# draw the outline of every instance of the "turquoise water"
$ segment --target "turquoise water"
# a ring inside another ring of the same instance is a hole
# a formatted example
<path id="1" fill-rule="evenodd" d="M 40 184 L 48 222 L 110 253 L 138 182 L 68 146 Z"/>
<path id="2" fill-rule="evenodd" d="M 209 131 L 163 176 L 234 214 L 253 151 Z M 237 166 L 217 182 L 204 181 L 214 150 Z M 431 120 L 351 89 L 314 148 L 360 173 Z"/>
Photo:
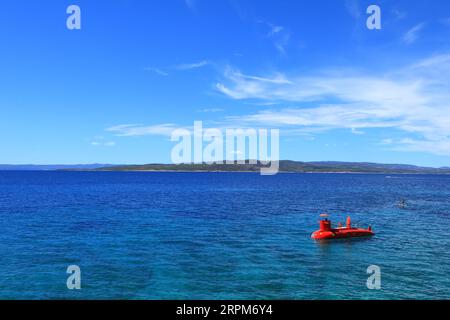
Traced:
<path id="1" fill-rule="evenodd" d="M 290 174 L 267 176 L 250 173 L 30 172 L 0 172 L 0 299 L 80 299 L 319 299 L 450 299 L 450 176 L 428 175 Z M 361 226 L 372 225 L 377 236 L 369 239 L 317 243 L 310 239 L 311 232 L 318 228 L 318 215 L 324 211 L 330 212 L 333 221 L 345 221 L 346 215 L 351 215 L 354 222 L 360 221 Z M 80 265 L 82 290 L 68 290 L 66 268 L 71 264 Z M 368 290 L 366 268 L 374 264 L 381 268 L 381 290 Z M 407 209 L 399 209 L 394 205 L 401 197 L 409 200 Z"/>

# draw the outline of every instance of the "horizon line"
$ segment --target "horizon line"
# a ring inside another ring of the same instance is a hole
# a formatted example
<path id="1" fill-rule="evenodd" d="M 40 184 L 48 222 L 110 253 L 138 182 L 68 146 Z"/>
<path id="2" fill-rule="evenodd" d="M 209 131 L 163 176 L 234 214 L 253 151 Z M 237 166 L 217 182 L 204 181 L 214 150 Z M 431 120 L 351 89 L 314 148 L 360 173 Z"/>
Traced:
<path id="1" fill-rule="evenodd" d="M 181 164 L 159 162 L 137 163 L 107 163 L 94 162 L 90 163 L 71 163 L 67 164 L 61 163 L 50 163 L 46 164 L 28 163 L 15 164 L 5 163 L 0 163 L 0 167 L 3 166 L 71 166 L 131 166 L 154 165 L 179 165 Z M 364 164 L 393 165 L 413 166 L 417 167 L 439 169 L 445 168 L 449 168 L 450 166 L 432 166 L 404 163 L 363 161 L 352 161 L 330 160 L 317 160 L 309 161 L 286 159 L 281 159 L 279 160 L 273 160 L 280 162 L 284 161 L 288 161 L 304 163 L 341 163 Z M 206 164 L 227 165 L 226 159 L 217 162 L 211 163 L 204 162 L 200 163 L 183 163 L 180 165 L 201 165 Z M 246 164 L 253 159 L 245 159 Z M 259 161 L 271 161 L 270 159 L 268 160 L 256 160 Z M 241 160 L 233 159 L 232 161 L 243 161 Z"/>

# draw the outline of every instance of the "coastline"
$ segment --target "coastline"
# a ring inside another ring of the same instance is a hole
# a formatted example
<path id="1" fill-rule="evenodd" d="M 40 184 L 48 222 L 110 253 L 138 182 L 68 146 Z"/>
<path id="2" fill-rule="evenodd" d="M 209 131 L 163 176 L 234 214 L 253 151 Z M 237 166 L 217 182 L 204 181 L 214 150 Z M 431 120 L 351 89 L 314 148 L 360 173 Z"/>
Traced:
<path id="1" fill-rule="evenodd" d="M 204 163 L 170 164 L 159 163 L 118 165 L 116 164 L 101 164 L 97 163 L 89 164 L 56 164 L 36 165 L 30 164 L 24 165 L 18 164 L 16 165 L 0 164 L 0 171 L 73 171 L 88 172 L 92 171 L 99 172 L 181 172 L 205 172 L 210 173 L 214 172 L 221 173 L 225 172 L 248 173 L 261 173 L 262 168 L 269 168 L 266 164 L 259 161 L 255 162 L 247 160 L 243 163 Z M 362 162 L 317 161 L 309 162 L 286 160 L 280 160 L 277 166 L 273 168 L 276 173 L 298 173 L 343 174 L 381 174 L 385 175 L 396 174 L 436 174 L 434 175 L 450 174 L 450 167 L 428 167 L 406 164 L 393 164 Z"/>
<path id="2" fill-rule="evenodd" d="M 252 171 L 238 170 L 234 171 L 220 170 L 94 170 L 82 170 L 76 169 L 72 170 L 48 170 L 46 171 L 67 172 L 140 172 L 155 173 L 159 172 L 166 173 L 249 173 L 260 174 L 260 171 Z M 429 173 L 425 172 L 375 172 L 353 171 L 326 171 L 322 172 L 316 171 L 307 171 L 303 172 L 299 171 L 280 171 L 276 174 L 360 174 L 383 175 L 450 175 L 450 173 L 445 173 L 433 172 Z M 35 172 L 39 170 L 33 171 Z"/>

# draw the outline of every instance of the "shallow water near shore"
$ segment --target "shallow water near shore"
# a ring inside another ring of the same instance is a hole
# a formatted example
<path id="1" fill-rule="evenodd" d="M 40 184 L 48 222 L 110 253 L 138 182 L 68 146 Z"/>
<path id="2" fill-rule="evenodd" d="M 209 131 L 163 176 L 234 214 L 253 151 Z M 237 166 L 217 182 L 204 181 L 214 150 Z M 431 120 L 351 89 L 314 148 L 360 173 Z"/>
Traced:
<path id="1" fill-rule="evenodd" d="M 93 172 L 0 172 L 0 298 L 9 299 L 334 299 L 450 299 L 450 231 L 450 176 L 435 175 L 325 174 L 280 174 L 273 176 L 262 176 L 256 173 Z M 363 228 L 370 224 L 376 234 L 373 238 L 319 242 L 310 239 L 310 234 L 318 228 L 319 213 L 330 212 L 333 223 L 344 222 L 347 214 Z M 381 267 L 381 290 L 370 290 L 366 288 L 367 268 L 370 264 Z M 77 265 L 81 267 L 82 290 L 67 290 L 68 265 Z M 395 204 L 402 198 L 407 199 L 407 207 L 401 210 Z"/>

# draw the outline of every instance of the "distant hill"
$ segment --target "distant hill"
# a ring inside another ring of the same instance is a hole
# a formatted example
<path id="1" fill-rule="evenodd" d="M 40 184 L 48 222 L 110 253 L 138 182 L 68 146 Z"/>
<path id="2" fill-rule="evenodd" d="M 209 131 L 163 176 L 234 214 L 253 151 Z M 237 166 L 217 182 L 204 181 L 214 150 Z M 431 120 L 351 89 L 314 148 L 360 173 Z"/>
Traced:
<path id="1" fill-rule="evenodd" d="M 0 164 L 0 170 L 5 171 L 41 171 L 64 170 L 90 170 L 100 168 L 105 168 L 112 165 L 106 164 L 86 164 L 64 165 L 34 165 L 30 164 L 20 165 L 16 165 Z"/>
<path id="2" fill-rule="evenodd" d="M 159 171 L 216 172 L 259 172 L 263 165 L 259 162 L 256 164 L 249 164 L 247 160 L 247 164 L 215 164 L 211 165 L 207 164 L 160 164 L 126 165 L 96 164 L 54 165 L 0 165 L 0 170 L 40 171 L 126 171 Z M 431 167 L 425 167 L 403 164 L 384 164 L 365 162 L 346 162 L 328 161 L 306 162 L 287 160 L 281 160 L 279 164 L 279 171 L 281 172 L 334 173 L 380 173 L 393 174 L 398 173 L 421 174 L 450 174 L 450 167 L 435 168 Z"/>
<path id="3" fill-rule="evenodd" d="M 411 165 L 399 164 L 383 164 L 364 162 L 337 162 L 333 161 L 315 162 L 305 162 L 286 160 L 281 160 L 279 166 L 279 172 L 329 172 L 342 173 L 346 172 L 361 173 L 410 173 L 433 174 L 450 174 L 450 168 L 441 168 L 423 167 Z M 259 172 L 262 166 L 260 162 L 256 164 L 249 164 L 248 162 L 245 164 L 211 164 L 153 164 L 137 165 L 111 166 L 100 168 L 95 168 L 96 171 L 194 171 L 207 171 L 205 172 L 217 171 L 234 172 L 232 171 Z"/>

